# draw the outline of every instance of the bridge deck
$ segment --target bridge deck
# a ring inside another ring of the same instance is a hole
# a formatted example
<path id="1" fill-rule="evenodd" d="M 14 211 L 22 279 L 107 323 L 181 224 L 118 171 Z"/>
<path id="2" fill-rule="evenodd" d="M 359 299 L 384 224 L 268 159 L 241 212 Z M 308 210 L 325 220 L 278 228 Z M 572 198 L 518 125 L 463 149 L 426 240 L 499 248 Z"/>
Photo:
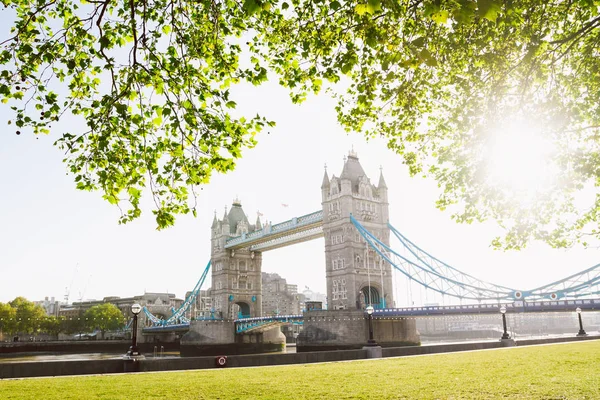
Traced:
<path id="1" fill-rule="evenodd" d="M 374 309 L 373 317 L 401 318 L 406 317 L 481 314 L 498 314 L 501 305 L 505 306 L 508 313 L 531 313 L 554 312 L 574 312 L 577 307 L 584 311 L 600 311 L 600 299 L 588 299 L 584 300 L 568 300 L 529 302 L 517 301 L 512 303 L 432 306 L 397 308 Z M 302 324 L 304 315 L 284 315 L 246 318 L 235 320 L 236 333 L 240 334 L 269 328 L 275 325 L 291 324 Z M 189 324 L 180 324 L 176 325 L 168 325 L 143 328 L 143 333 L 159 333 L 177 331 L 183 331 L 189 329 Z"/>
<path id="2" fill-rule="evenodd" d="M 252 251 L 266 251 L 293 244 L 314 239 L 323 236 L 322 224 L 323 222 L 323 211 L 320 210 L 309 214 L 293 218 L 287 221 L 274 225 L 266 225 L 261 229 L 253 232 L 245 233 L 240 236 L 229 238 L 226 242 L 225 249 L 234 249 L 248 248 Z"/>
<path id="3" fill-rule="evenodd" d="M 490 314 L 499 313 L 500 306 L 503 305 L 507 308 L 507 313 L 529 313 L 552 312 L 574 312 L 577 307 L 587 311 L 600 311 L 600 299 L 587 299 L 585 300 L 537 301 L 533 302 L 516 301 L 512 303 L 492 304 L 456 305 L 442 306 L 431 306 L 381 309 L 375 309 L 373 315 L 376 316 L 418 316 L 441 315 L 485 314 Z"/>

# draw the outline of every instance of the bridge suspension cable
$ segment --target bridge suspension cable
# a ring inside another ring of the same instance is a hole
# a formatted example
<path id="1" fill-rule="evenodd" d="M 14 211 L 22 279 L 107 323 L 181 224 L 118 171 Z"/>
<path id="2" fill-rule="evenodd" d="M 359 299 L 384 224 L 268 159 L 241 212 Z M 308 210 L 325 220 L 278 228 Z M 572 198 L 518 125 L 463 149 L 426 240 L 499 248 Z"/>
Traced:
<path id="1" fill-rule="evenodd" d="M 529 290 L 514 289 L 481 280 L 459 270 L 438 259 L 419 247 L 388 223 L 388 227 L 402 245 L 400 251 L 395 251 L 372 234 L 351 215 L 351 221 L 364 239 L 378 254 L 411 280 L 435 292 L 461 299 L 466 299 L 482 301 L 519 300 L 531 300 L 591 297 L 600 294 L 600 263 L 587 269 L 557 281 Z"/>
<path id="2" fill-rule="evenodd" d="M 185 313 L 195 301 L 205 281 L 211 266 L 211 262 L 209 261 L 200 278 L 191 292 L 186 298 L 182 304 L 178 309 L 172 311 L 172 315 L 167 319 L 162 319 L 157 317 L 150 312 L 147 307 L 143 307 L 143 310 L 147 318 L 155 325 L 171 325 L 179 323 L 189 323 L 191 319 L 185 317 Z"/>
<path id="3" fill-rule="evenodd" d="M 512 299 L 518 300 L 526 298 L 530 300 L 533 300 L 546 298 L 552 300 L 563 298 L 577 298 L 593 296 L 600 294 L 600 264 L 599 264 L 557 281 L 529 290 L 520 290 L 514 291 Z M 452 267 L 423 250 L 413 243 L 390 224 L 388 223 L 390 229 L 403 245 L 407 249 L 413 254 L 425 263 L 436 270 L 441 271 L 443 275 L 465 280 L 475 284 L 483 284 L 492 285 L 487 283 L 462 272 Z M 502 286 L 493 285 L 502 288 L 509 289 Z"/>
<path id="4" fill-rule="evenodd" d="M 381 241 L 364 227 L 352 216 L 350 216 L 351 221 L 361 235 L 369 245 L 374 250 L 384 259 L 388 262 L 396 269 L 412 280 L 418 283 L 424 287 L 441 294 L 447 294 L 454 297 L 479 301 L 490 300 L 502 300 L 512 298 L 513 290 L 490 284 L 484 285 L 478 285 L 471 280 L 459 280 L 460 276 L 449 277 L 444 275 L 439 271 L 426 264 L 418 257 L 412 260 L 406 256 L 400 254 Z"/>
<path id="5" fill-rule="evenodd" d="M 514 293 L 520 291 L 508 287 L 487 282 L 465 273 L 457 269 L 438 259 L 416 245 L 403 235 L 388 222 L 388 226 L 396 238 L 402 243 L 404 249 L 408 254 L 404 256 L 414 259 L 415 263 L 432 271 L 436 272 L 445 277 L 480 289 L 486 292 L 490 291 L 494 293 L 501 294 Z"/>

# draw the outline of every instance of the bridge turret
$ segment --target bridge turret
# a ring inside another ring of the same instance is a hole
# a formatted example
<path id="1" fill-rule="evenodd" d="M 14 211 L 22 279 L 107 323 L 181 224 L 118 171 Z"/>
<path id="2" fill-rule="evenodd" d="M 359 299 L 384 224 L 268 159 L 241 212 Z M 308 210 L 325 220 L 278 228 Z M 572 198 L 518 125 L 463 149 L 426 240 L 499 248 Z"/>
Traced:
<path id="1" fill-rule="evenodd" d="M 218 228 L 213 238 L 213 250 L 211 259 L 212 265 L 212 280 L 211 299 L 216 316 L 228 319 L 235 319 L 241 316 L 260 316 L 262 311 L 261 276 L 262 254 L 258 252 L 251 252 L 248 248 L 236 249 L 226 249 L 227 240 L 232 237 L 247 233 L 256 226 L 250 224 L 242 208 L 241 201 L 236 197 L 228 213 L 226 207 L 222 222 L 218 221 Z M 261 226 L 260 219 L 257 218 L 257 226 Z"/>
<path id="2" fill-rule="evenodd" d="M 323 230 L 325 238 L 326 267 L 328 304 L 329 309 L 360 309 L 364 307 L 365 299 L 376 307 L 393 306 L 391 268 L 389 264 L 381 262 L 380 257 L 371 250 L 367 251 L 365 244 L 350 220 L 350 214 L 360 221 L 364 226 L 385 243 L 389 243 L 387 187 L 373 185 L 361 166 L 357 154 L 352 149 L 345 160 L 344 167 L 339 179 L 333 175 L 329 183 L 330 189 L 322 201 L 323 213 Z"/>

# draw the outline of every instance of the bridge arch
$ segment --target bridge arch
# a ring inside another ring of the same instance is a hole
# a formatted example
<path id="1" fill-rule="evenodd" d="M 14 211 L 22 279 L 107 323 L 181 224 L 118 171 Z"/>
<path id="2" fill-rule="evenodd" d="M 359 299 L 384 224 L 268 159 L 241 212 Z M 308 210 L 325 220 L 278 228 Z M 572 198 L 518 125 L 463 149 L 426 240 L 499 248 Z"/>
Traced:
<path id="1" fill-rule="evenodd" d="M 249 304 L 245 302 L 241 301 L 237 301 L 232 304 L 232 310 L 231 315 L 235 318 L 247 318 L 251 316 L 251 309 Z"/>
<path id="2" fill-rule="evenodd" d="M 382 304 L 380 292 L 378 288 L 372 284 L 370 285 L 365 285 L 360 289 L 361 297 L 361 304 L 364 298 L 364 303 L 365 307 L 371 305 L 375 308 L 381 308 Z"/>

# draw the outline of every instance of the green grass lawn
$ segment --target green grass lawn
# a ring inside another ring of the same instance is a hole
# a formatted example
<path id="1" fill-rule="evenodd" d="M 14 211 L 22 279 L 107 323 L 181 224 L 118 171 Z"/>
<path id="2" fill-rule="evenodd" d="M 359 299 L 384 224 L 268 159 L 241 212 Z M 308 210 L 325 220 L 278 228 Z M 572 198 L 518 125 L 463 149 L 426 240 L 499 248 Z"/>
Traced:
<path id="1" fill-rule="evenodd" d="M 515 399 L 600 399 L 600 341 L 446 354 L 416 357 L 288 366 L 247 368 L 119 375 L 24 379 L 0 381 L 0 399 L 249 399 Z"/>

